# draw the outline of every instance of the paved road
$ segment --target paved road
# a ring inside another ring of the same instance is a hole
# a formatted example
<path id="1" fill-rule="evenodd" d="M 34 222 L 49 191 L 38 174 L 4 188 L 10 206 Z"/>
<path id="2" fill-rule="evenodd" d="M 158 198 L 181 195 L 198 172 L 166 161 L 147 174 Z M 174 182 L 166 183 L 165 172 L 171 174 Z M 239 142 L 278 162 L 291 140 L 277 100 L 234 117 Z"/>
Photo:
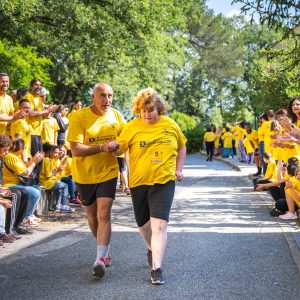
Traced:
<path id="1" fill-rule="evenodd" d="M 221 162 L 215 161 L 208 163 L 200 155 L 190 155 L 185 166 L 185 183 L 178 184 L 169 227 L 169 242 L 164 263 L 164 271 L 166 282 L 165 286 L 152 286 L 149 281 L 149 270 L 146 265 L 145 248 L 137 232 L 130 203 L 130 198 L 118 195 L 113 210 L 114 231 L 112 238 L 113 265 L 102 280 L 95 280 L 90 273 L 95 254 L 95 240 L 90 236 L 85 222 L 67 223 L 45 223 L 37 229 L 34 238 L 28 238 L 0 249 L 1 254 L 0 269 L 0 294 L 2 299 L 193 299 L 290 299 L 300 300 L 300 277 L 281 227 L 275 218 L 270 217 L 268 213 L 268 202 L 261 199 L 253 192 L 241 172 L 235 171 Z"/>

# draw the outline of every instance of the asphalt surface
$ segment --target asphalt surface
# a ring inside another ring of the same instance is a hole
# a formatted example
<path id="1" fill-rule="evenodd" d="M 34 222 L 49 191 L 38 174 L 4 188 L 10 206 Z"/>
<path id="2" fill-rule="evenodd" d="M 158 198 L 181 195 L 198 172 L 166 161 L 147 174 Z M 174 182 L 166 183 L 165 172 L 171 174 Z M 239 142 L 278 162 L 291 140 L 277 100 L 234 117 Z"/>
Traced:
<path id="1" fill-rule="evenodd" d="M 150 271 L 147 264 L 145 247 L 138 233 L 133 214 L 130 197 L 118 193 L 113 209 L 113 231 L 111 243 L 113 263 L 102 280 L 95 279 L 91 274 L 91 268 L 95 258 L 96 242 L 89 232 L 86 222 L 81 216 L 81 211 L 74 217 L 61 217 L 60 221 L 52 222 L 56 217 L 50 216 L 35 230 L 34 236 L 27 236 L 12 244 L 0 248 L 0 299 L 200 299 L 300 299 L 300 279 L 296 261 L 291 246 L 284 229 L 294 223 L 279 222 L 278 218 L 270 217 L 268 212 L 271 202 L 253 192 L 245 175 L 220 161 L 206 162 L 202 155 L 189 155 L 184 168 L 185 180 L 177 185 L 169 226 L 168 244 L 163 266 L 165 281 L 164 286 L 151 286 L 150 281 Z"/>

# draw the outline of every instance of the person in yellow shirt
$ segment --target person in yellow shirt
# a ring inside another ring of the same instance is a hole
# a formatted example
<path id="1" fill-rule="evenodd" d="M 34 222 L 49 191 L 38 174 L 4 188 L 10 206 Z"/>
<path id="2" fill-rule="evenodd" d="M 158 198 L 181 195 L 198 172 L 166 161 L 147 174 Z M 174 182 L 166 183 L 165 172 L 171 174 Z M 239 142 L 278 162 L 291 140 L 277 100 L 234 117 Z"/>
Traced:
<path id="1" fill-rule="evenodd" d="M 71 108 L 67 115 L 67 118 L 70 120 L 76 113 L 77 112 L 82 109 L 82 102 L 78 100 L 76 102 L 71 105 Z"/>
<path id="2" fill-rule="evenodd" d="M 42 163 L 40 174 L 40 184 L 46 188 L 46 190 L 57 190 L 57 201 L 55 205 L 55 211 L 63 213 L 71 213 L 74 211 L 68 204 L 68 185 L 60 180 L 62 176 L 62 172 L 64 167 L 59 159 L 60 153 L 59 147 L 47 143 L 43 145 L 43 149 L 45 153 L 45 157 Z"/>
<path id="3" fill-rule="evenodd" d="M 246 133 L 245 126 L 246 122 L 245 121 L 241 121 L 239 124 L 239 125 L 236 130 L 236 136 L 237 141 L 236 146 L 237 157 L 240 162 L 247 162 L 247 156 L 245 148 L 243 142 Z"/>
<path id="4" fill-rule="evenodd" d="M 224 147 L 224 157 L 227 158 L 230 156 L 232 156 L 233 159 L 234 157 L 232 146 L 233 135 L 230 131 L 230 128 L 228 127 L 225 128 L 225 132 L 222 136 L 223 143 Z"/>
<path id="5" fill-rule="evenodd" d="M 4 165 L 3 170 L 3 182 L 5 187 L 16 188 L 23 188 L 27 190 L 28 194 L 28 203 L 27 210 L 25 215 L 24 222 L 27 225 L 37 225 L 36 218 L 34 215 L 35 208 L 41 196 L 38 184 L 31 186 L 27 186 L 23 185 L 18 177 L 19 176 L 27 177 L 31 175 L 36 165 L 43 160 L 44 154 L 40 152 L 37 153 L 27 165 L 22 158 L 22 153 L 24 149 L 24 141 L 21 139 L 15 139 L 13 143 L 12 151 L 8 153 L 5 157 Z"/>
<path id="6" fill-rule="evenodd" d="M 43 120 L 42 125 L 43 126 L 42 133 L 42 142 L 43 144 L 48 143 L 52 145 L 57 145 L 57 140 L 58 132 L 60 129 L 56 119 L 50 114 Z"/>
<path id="7" fill-rule="evenodd" d="M 25 144 L 24 149 L 27 156 L 27 159 L 24 158 L 24 161 L 28 161 L 28 160 L 31 156 L 30 152 L 31 148 L 31 127 L 26 118 L 24 118 L 16 121 L 11 124 L 11 133 L 12 139 L 20 138 L 23 139 Z M 31 108 L 28 100 L 26 99 L 21 99 L 18 106 L 19 110 L 23 111 L 27 116 Z"/>
<path id="8" fill-rule="evenodd" d="M 117 140 L 120 145 L 120 150 L 115 153 L 117 156 L 129 150 L 129 162 L 130 166 L 129 183 L 136 220 L 140 233 L 144 240 L 148 249 L 147 257 L 149 265 L 151 268 L 151 283 L 157 285 L 164 284 L 161 267 L 167 242 L 167 227 L 169 219 L 169 215 L 175 191 L 175 179 L 182 181 L 183 177 L 182 169 L 186 154 L 186 139 L 179 127 L 171 118 L 164 116 L 166 111 L 166 107 L 162 98 L 153 88 L 148 88 L 140 91 L 134 99 L 132 112 L 139 117 L 129 122 L 124 128 Z"/>
<path id="9" fill-rule="evenodd" d="M 267 165 L 267 170 L 263 178 L 254 178 L 253 180 L 254 190 L 256 191 L 261 189 L 257 189 L 259 183 L 260 184 L 269 183 L 273 182 L 277 180 L 277 168 L 276 163 L 272 157 L 268 152 L 265 152 L 264 155 L 264 159 Z"/>
<path id="10" fill-rule="evenodd" d="M 207 127 L 206 132 L 204 135 L 204 141 L 206 149 L 207 157 L 206 161 L 212 161 L 212 159 L 214 152 L 214 145 L 216 138 L 216 134 L 212 132 L 212 131 L 211 127 Z"/>
<path id="11" fill-rule="evenodd" d="M 291 177 L 289 181 L 286 184 L 285 192 L 287 205 L 288 207 L 288 211 L 284 214 L 283 214 L 278 217 L 284 220 L 291 220 L 298 219 L 297 213 L 296 212 L 296 208 L 300 208 L 300 171 L 299 167 L 296 171 L 295 177 Z"/>
<path id="12" fill-rule="evenodd" d="M 83 205 L 86 206 L 86 210 L 89 226 L 93 234 L 97 240 L 97 251 L 96 258 L 93 268 L 94 275 L 98 277 L 104 276 L 106 270 L 105 266 L 110 264 L 111 259 L 108 251 L 108 247 L 111 235 L 111 209 L 113 201 L 115 197 L 118 173 L 118 163 L 116 158 L 107 152 L 115 150 L 115 144 L 110 142 L 114 142 L 121 131 L 126 122 L 122 114 L 115 109 L 111 108 L 113 97 L 113 92 L 112 88 L 109 84 L 101 82 L 94 86 L 92 95 L 93 103 L 92 105 L 76 112 L 76 117 L 70 117 L 69 130 L 67 140 L 70 142 L 72 154 L 72 174 Z"/>
<path id="13" fill-rule="evenodd" d="M 31 127 L 32 132 L 31 133 L 31 155 L 34 156 L 36 152 L 42 151 L 42 138 L 41 138 L 43 126 L 43 118 L 47 116 L 52 112 L 53 112 L 57 109 L 57 105 L 49 105 L 45 110 L 43 100 L 40 95 L 42 86 L 42 82 L 38 78 L 34 78 L 30 83 L 31 91 L 24 96 L 23 98 L 28 100 L 30 104 L 31 108 L 27 117 L 27 120 Z"/>
<path id="14" fill-rule="evenodd" d="M 247 155 L 247 163 L 250 164 L 254 159 L 254 154 L 257 153 L 258 153 L 258 138 L 257 131 L 251 128 L 251 124 L 248 122 L 246 122 L 245 125 L 245 136 L 246 142 L 244 143 Z M 256 161 L 256 165 L 258 163 L 257 159 Z"/>
<path id="15" fill-rule="evenodd" d="M 10 135 L 10 123 L 22 118 L 26 117 L 25 116 L 24 112 L 21 111 L 14 113 L 14 109 L 13 102 L 12 98 L 7 94 L 7 89 L 8 91 L 10 81 L 9 78 L 8 74 L 4 73 L 0 73 L 0 134 L 5 134 Z"/>

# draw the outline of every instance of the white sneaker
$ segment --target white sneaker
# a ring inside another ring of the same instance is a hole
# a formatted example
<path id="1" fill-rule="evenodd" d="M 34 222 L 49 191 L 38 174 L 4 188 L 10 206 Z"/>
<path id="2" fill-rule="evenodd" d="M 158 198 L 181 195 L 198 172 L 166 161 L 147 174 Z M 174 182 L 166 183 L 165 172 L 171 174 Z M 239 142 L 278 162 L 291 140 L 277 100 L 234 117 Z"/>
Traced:
<path id="1" fill-rule="evenodd" d="M 292 213 L 288 211 L 289 212 L 287 212 L 284 214 L 279 216 L 279 218 L 283 219 L 284 220 L 291 220 L 298 219 L 297 215 L 296 213 Z"/>
<path id="2" fill-rule="evenodd" d="M 59 202 L 59 204 L 57 204 L 55 210 L 56 212 L 60 212 L 62 208 L 62 206 Z"/>
<path id="3" fill-rule="evenodd" d="M 31 216 L 31 217 L 35 222 L 40 223 L 41 221 L 42 220 L 34 215 Z"/>

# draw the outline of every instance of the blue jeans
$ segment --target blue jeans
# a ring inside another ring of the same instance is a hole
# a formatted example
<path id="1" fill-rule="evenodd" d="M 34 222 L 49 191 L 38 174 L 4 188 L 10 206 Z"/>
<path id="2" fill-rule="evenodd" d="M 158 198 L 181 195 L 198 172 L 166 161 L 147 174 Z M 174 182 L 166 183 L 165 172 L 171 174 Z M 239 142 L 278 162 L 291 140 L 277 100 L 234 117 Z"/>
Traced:
<path id="1" fill-rule="evenodd" d="M 227 157 L 232 156 L 233 158 L 233 149 L 231 148 L 224 148 L 224 157 Z"/>
<path id="2" fill-rule="evenodd" d="M 75 195 L 75 182 L 73 181 L 71 176 L 67 177 L 63 177 L 62 176 L 61 181 L 67 184 L 68 186 L 68 190 L 71 200 L 75 200 L 76 196 Z"/>
<path id="3" fill-rule="evenodd" d="M 266 173 L 267 165 L 264 160 L 263 157 L 265 151 L 264 150 L 264 143 L 262 140 L 259 144 L 259 150 L 260 160 L 262 164 L 263 170 L 263 174 L 265 174 Z"/>
<path id="4" fill-rule="evenodd" d="M 29 186 L 21 185 L 15 185 L 10 187 L 11 188 L 23 188 L 27 190 L 28 192 L 28 203 L 26 212 L 25 217 L 30 217 L 34 213 L 36 206 L 40 199 L 41 195 L 38 185 Z"/>
<path id="5" fill-rule="evenodd" d="M 67 205 L 68 201 L 68 185 L 65 183 L 60 181 L 56 181 L 54 185 L 51 190 L 58 190 L 58 200 L 56 204 Z"/>

